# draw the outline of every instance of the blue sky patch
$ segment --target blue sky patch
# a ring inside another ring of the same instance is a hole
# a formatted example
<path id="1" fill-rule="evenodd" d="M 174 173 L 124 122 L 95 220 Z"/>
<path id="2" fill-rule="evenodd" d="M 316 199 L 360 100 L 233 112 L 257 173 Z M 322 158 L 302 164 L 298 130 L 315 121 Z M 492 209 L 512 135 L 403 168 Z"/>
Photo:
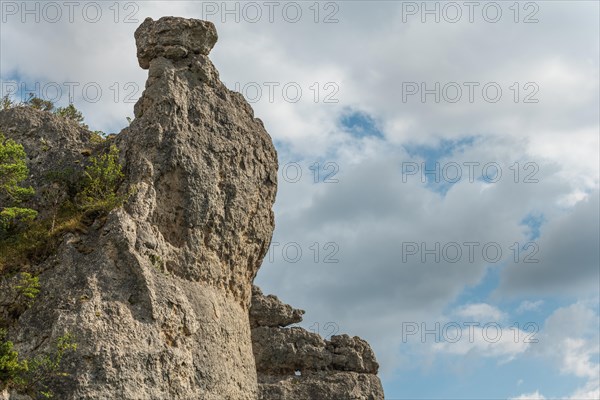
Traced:
<path id="1" fill-rule="evenodd" d="M 532 241 L 537 240 L 540 236 L 541 227 L 545 221 L 544 214 L 534 214 L 530 213 L 521 221 L 521 225 L 526 226 L 527 230 L 527 234 L 528 240 Z"/>
<path id="2" fill-rule="evenodd" d="M 421 179 L 422 183 L 426 184 L 428 188 L 443 195 L 456 183 L 465 178 L 464 176 L 460 177 L 456 174 L 463 171 L 456 171 L 456 169 L 448 164 L 443 164 L 442 160 L 447 158 L 453 155 L 464 151 L 466 147 L 471 147 L 475 141 L 476 137 L 470 136 L 456 140 L 441 139 L 434 145 L 410 144 L 402 145 L 406 152 L 411 158 L 412 162 L 416 163 L 417 173 L 413 178 Z"/>
<path id="3" fill-rule="evenodd" d="M 342 115 L 340 119 L 340 123 L 343 129 L 347 132 L 358 138 L 369 137 L 375 137 L 383 139 L 384 137 L 383 133 L 379 128 L 376 120 L 368 113 L 361 111 L 355 111 L 353 110 Z"/>

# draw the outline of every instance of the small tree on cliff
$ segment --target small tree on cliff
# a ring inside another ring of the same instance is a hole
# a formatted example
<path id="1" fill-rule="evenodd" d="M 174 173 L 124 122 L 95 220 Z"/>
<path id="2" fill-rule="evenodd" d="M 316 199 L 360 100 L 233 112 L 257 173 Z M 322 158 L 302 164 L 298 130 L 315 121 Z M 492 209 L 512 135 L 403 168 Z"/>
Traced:
<path id="1" fill-rule="evenodd" d="M 39 110 L 51 112 L 54 108 L 54 104 L 53 102 L 48 100 L 44 100 L 34 95 L 34 93 L 29 93 L 29 97 L 25 104 L 31 107 Z"/>
<path id="2" fill-rule="evenodd" d="M 87 129 L 88 127 L 84 122 L 84 118 L 81 112 L 80 112 L 72 103 L 65 107 L 60 107 L 55 110 L 54 113 L 59 116 L 66 119 L 71 120 L 77 123 L 83 127 Z"/>
<path id="3" fill-rule="evenodd" d="M 11 139 L 7 139 L 0 132 L 0 200 L 4 203 L 5 201 L 9 204 L 0 204 L 0 233 L 7 231 L 16 223 L 20 221 L 24 222 L 33 220 L 37 215 L 37 211 L 27 208 L 19 207 L 19 204 L 28 197 L 34 194 L 34 189 L 20 186 L 21 182 L 28 178 L 28 169 L 25 162 L 26 156 L 23 146 L 18 144 Z"/>

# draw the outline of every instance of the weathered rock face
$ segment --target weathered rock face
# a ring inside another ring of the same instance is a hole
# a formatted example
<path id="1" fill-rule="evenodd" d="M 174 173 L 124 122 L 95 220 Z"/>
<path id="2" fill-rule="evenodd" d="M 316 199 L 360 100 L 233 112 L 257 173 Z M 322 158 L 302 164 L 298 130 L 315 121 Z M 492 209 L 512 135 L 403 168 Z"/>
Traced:
<path id="1" fill-rule="evenodd" d="M 141 248 L 163 258 L 168 271 L 184 279 L 201 282 L 218 288 L 238 301 L 243 308 L 248 308 L 252 281 L 268 249 L 274 224 L 272 208 L 276 190 L 277 159 L 274 147 L 260 120 L 254 118 L 252 109 L 240 94 L 229 91 L 218 79 L 218 73 L 206 55 L 216 40 L 215 27 L 208 22 L 167 17 L 155 22 L 147 19 L 136 32 L 140 64 L 149 66 L 149 77 L 145 92 L 135 107 L 136 120 L 117 139 L 126 156 L 129 183 L 139 190 L 128 206 L 128 212 L 146 228 L 138 237 Z M 148 61 L 149 54 L 172 54 L 171 47 L 183 48 L 190 38 L 199 38 L 202 51 L 195 54 L 196 46 L 188 47 L 186 58 L 178 51 L 170 58 L 159 56 Z M 154 39 L 158 35 L 165 35 L 168 45 L 163 45 L 163 40 Z M 155 244 L 161 247 L 161 253 L 154 251 Z"/>
<path id="2" fill-rule="evenodd" d="M 29 270 L 40 275 L 42 290 L 33 306 L 12 322 L 8 333 L 22 355 L 48 351 L 57 337 L 68 331 L 74 335 L 79 349 L 64 361 L 69 377 L 51 387 L 58 399 L 256 399 L 257 382 L 248 317 L 251 284 L 267 250 L 274 226 L 272 207 L 276 192 L 277 156 L 270 138 L 241 95 L 230 91 L 218 80 L 218 73 L 207 56 L 217 37 L 212 23 L 168 17 L 155 22 L 147 18 L 136 33 L 140 66 L 150 69 L 146 89 L 135 108 L 136 120 L 113 140 L 120 150 L 127 178 L 122 191 L 133 190 L 133 194 L 124 207 L 112 211 L 104 221 L 97 220 L 82 233 L 67 234 L 54 256 Z M 77 128 L 64 129 L 57 117 L 24 107 L 10 115 L 0 116 L 0 130 L 25 145 L 26 151 L 35 156 L 30 162 L 31 173 L 38 174 L 34 163 L 38 156 L 70 163 L 85 148 L 88 137 Z M 38 146 L 42 137 L 55 138 L 43 151 Z"/>
<path id="3" fill-rule="evenodd" d="M 46 216 L 47 207 L 44 203 L 48 201 L 46 194 L 51 182 L 52 174 L 62 174 L 66 177 L 78 175 L 73 171 L 82 169 L 82 164 L 90 150 L 95 146 L 90 140 L 92 136 L 90 132 L 82 127 L 50 113 L 28 107 L 16 107 L 0 112 L 0 129 L 7 137 L 15 140 L 25 148 L 28 158 L 27 163 L 31 177 L 23 184 L 27 186 L 31 185 L 37 189 L 38 196 L 34 197 L 26 205 L 39 211 L 42 217 Z M 0 204 L 4 203 L 0 194 Z M 59 197 L 53 201 L 61 201 Z"/>
<path id="4" fill-rule="evenodd" d="M 150 70 L 145 91 L 135 107 L 135 121 L 112 140 L 99 144 L 90 131 L 47 112 L 23 106 L 0 112 L 0 131 L 25 146 L 31 176 L 28 181 L 38 192 L 28 205 L 39 210 L 43 219 L 51 201 L 42 194 L 49 188 L 48 173 L 82 171 L 88 155 L 103 152 L 111 144 L 118 146 L 126 178 L 120 193 L 132 193 L 127 202 L 106 216 L 92 217 L 85 226 L 63 236 L 50 256 L 19 267 L 39 277 L 42 289 L 30 308 L 19 303 L 18 275 L 0 275 L 0 327 L 8 327 L 9 337 L 22 357 L 51 353 L 57 338 L 70 331 L 79 348 L 65 357 L 62 366 L 69 376 L 47 382 L 57 399 L 135 399 L 272 400 L 383 399 L 383 394 L 377 374 L 378 365 L 368 344 L 357 337 L 335 336 L 329 341 L 302 329 L 285 327 L 301 321 L 303 312 L 281 302 L 274 296 L 264 296 L 252 283 L 269 245 L 274 226 L 272 207 L 276 194 L 277 158 L 271 139 L 242 96 L 226 89 L 208 56 L 218 37 L 213 24 L 203 21 L 166 17 L 156 21 L 147 18 L 135 33 L 140 67 Z M 23 400 L 29 397 L 3 391 L 0 399 Z"/>
<path id="5" fill-rule="evenodd" d="M 250 312 L 250 323 L 252 327 L 252 340 L 259 382 L 259 400 L 302 400 L 306 399 L 333 400 L 379 400 L 384 398 L 382 386 L 377 374 L 379 366 L 368 343 L 357 337 L 352 338 L 347 335 L 332 336 L 330 341 L 325 340 L 317 334 L 309 332 L 299 327 L 283 327 L 301 321 L 304 311 L 295 309 L 279 301 L 275 296 L 263 296 L 259 289 L 254 287 Z"/>
<path id="6" fill-rule="evenodd" d="M 272 295 L 264 296 L 258 286 L 252 286 L 252 296 L 250 312 L 250 319 L 251 329 L 262 326 L 267 327 L 284 327 L 302 321 L 303 310 L 295 309 L 288 305 L 281 302 L 276 296 Z"/>
<path id="7" fill-rule="evenodd" d="M 148 18 L 136 31 L 135 37 L 137 44 L 137 57 L 142 68 L 148 69 L 152 60 L 162 57 L 173 60 L 179 60 L 197 55 L 207 56 L 215 44 L 218 37 L 213 24 L 202 20 L 167 17 L 154 21 Z"/>

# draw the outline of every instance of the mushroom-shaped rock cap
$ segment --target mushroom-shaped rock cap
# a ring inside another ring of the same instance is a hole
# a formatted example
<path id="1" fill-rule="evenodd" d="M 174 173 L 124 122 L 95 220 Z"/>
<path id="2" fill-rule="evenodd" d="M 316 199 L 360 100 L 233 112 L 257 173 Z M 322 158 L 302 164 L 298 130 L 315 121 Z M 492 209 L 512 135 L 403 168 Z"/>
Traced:
<path id="1" fill-rule="evenodd" d="M 216 29 L 213 23 L 207 21 L 177 17 L 163 17 L 156 21 L 147 17 L 134 33 L 137 47 L 137 54 L 139 65 L 144 69 L 148 69 L 151 60 L 160 57 L 175 60 L 186 58 L 189 54 L 197 54 L 208 55 L 218 39 Z"/>

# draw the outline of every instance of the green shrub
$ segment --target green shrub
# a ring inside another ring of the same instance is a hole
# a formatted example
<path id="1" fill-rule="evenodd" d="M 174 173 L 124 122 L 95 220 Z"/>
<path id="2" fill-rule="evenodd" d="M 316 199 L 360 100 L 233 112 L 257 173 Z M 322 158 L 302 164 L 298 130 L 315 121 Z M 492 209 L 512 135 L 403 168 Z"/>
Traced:
<path id="1" fill-rule="evenodd" d="M 123 203 L 126 197 L 118 195 L 117 191 L 124 178 L 122 167 L 119 162 L 119 150 L 115 145 L 111 145 L 108 153 L 95 157 L 90 157 L 90 164 L 85 168 L 83 189 L 78 196 L 79 202 L 85 210 L 100 210 L 109 211 Z"/>
<path id="2" fill-rule="evenodd" d="M 39 110 L 51 112 L 54 108 L 54 103 L 50 101 L 41 99 L 42 98 L 37 97 L 32 93 L 29 94 L 29 99 L 25 102 L 25 106 L 26 105 Z"/>
<path id="3" fill-rule="evenodd" d="M 25 222 L 33 220 L 37 215 L 36 211 L 28 208 L 24 208 L 17 206 L 28 197 L 34 195 L 34 189 L 30 187 L 26 188 L 20 186 L 21 182 L 27 179 L 29 171 L 26 165 L 26 155 L 22 145 L 18 144 L 10 139 L 6 139 L 0 132 L 0 196 L 6 197 L 11 204 L 0 209 L 0 232 L 9 230 L 12 226 L 18 222 Z"/>
<path id="4" fill-rule="evenodd" d="M 84 222 L 86 213 L 68 201 L 59 207 L 57 213 L 50 218 L 42 220 L 37 219 L 31 223 L 24 229 L 12 232 L 0 239 L 0 273 L 7 271 L 18 272 L 23 266 L 44 260 L 55 251 L 62 235 L 68 232 L 85 232 Z"/>
<path id="5" fill-rule="evenodd" d="M 23 223 L 30 222 L 34 220 L 38 214 L 37 211 L 30 209 L 26 208 L 12 207 L 4 207 L 0 212 L 0 228 L 7 230 L 13 225 L 20 222 Z"/>
<path id="6" fill-rule="evenodd" d="M 19 361 L 18 352 L 14 351 L 14 346 L 12 342 L 6 340 L 7 333 L 5 329 L 0 329 L 0 390 L 12 383 L 22 383 L 20 380 L 20 376 L 27 371 L 28 366 L 26 361 Z"/>
<path id="7" fill-rule="evenodd" d="M 36 298 L 40 291 L 39 277 L 31 275 L 31 274 L 23 271 L 20 275 L 20 280 L 18 284 L 15 288 L 24 299 L 27 305 L 31 305 L 34 299 Z"/>
<path id="8" fill-rule="evenodd" d="M 0 208 L 0 272 L 22 272 L 25 266 L 44 260 L 54 252 L 65 232 L 74 232 L 87 233 L 87 227 L 97 219 L 113 209 L 122 205 L 131 193 L 119 194 L 118 190 L 124 178 L 122 167 L 119 163 L 119 150 L 112 144 L 107 152 L 98 156 L 89 158 L 89 163 L 83 172 L 79 168 L 71 167 L 49 172 L 44 176 L 46 183 L 37 195 L 46 207 L 45 218 L 39 218 L 36 211 L 13 204 L 8 207 Z M 23 188 L 18 185 L 28 175 L 23 147 L 10 140 L 0 137 L 0 196 L 4 198 L 9 197 L 15 203 L 35 193 L 32 188 Z"/>
<path id="9" fill-rule="evenodd" d="M 64 357 L 68 352 L 76 351 L 77 346 L 72 335 L 68 333 L 58 338 L 55 349 L 51 355 L 39 356 L 29 359 L 20 359 L 18 353 L 14 350 L 14 346 L 12 342 L 6 340 L 6 330 L 0 329 L 0 390 L 7 388 L 15 389 L 18 392 L 29 395 L 33 397 L 40 395 L 47 398 L 53 397 L 53 393 L 48 388 L 48 384 L 50 380 L 67 376 L 69 375 L 61 371 L 61 364 Z"/>
<path id="10" fill-rule="evenodd" d="M 58 116 L 75 122 L 87 129 L 88 127 L 84 122 L 84 118 L 81 112 L 80 112 L 72 103 L 65 107 L 60 107 L 56 109 L 54 113 Z"/>
<path id="11" fill-rule="evenodd" d="M 95 146 L 101 144 L 106 141 L 106 135 L 103 131 L 95 130 L 97 131 L 93 131 L 90 137 L 90 143 Z"/>
<path id="12" fill-rule="evenodd" d="M 10 109 L 14 107 L 14 103 L 8 94 L 5 94 L 0 101 L 0 110 L 6 110 Z"/>

